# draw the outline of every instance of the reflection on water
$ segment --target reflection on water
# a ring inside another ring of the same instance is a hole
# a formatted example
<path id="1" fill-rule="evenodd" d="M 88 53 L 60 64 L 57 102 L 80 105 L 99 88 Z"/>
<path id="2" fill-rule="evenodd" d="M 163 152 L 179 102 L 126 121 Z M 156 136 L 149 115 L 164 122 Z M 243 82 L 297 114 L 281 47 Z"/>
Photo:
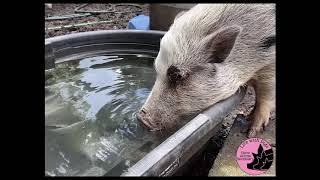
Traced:
<path id="1" fill-rule="evenodd" d="M 119 175 L 123 173 L 127 168 L 131 166 L 161 142 L 157 137 L 141 128 L 134 115 L 135 112 L 142 106 L 148 95 L 152 87 L 155 80 L 155 73 L 152 66 L 154 57 L 146 55 L 122 54 L 124 55 L 101 55 L 80 60 L 59 64 L 52 72 L 46 72 L 45 103 L 45 163 L 46 175 L 53 176 L 88 176 Z"/>

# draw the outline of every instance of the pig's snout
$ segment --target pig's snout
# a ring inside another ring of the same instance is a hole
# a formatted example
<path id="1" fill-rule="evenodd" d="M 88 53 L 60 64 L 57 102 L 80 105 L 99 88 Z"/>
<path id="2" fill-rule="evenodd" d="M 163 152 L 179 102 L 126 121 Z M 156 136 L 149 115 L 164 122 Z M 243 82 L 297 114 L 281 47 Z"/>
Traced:
<path id="1" fill-rule="evenodd" d="M 151 131 L 153 131 L 160 130 L 156 126 L 152 121 L 150 116 L 147 111 L 143 108 L 141 110 L 136 113 L 136 116 L 138 120 L 140 123 L 141 124 L 145 127 Z"/>

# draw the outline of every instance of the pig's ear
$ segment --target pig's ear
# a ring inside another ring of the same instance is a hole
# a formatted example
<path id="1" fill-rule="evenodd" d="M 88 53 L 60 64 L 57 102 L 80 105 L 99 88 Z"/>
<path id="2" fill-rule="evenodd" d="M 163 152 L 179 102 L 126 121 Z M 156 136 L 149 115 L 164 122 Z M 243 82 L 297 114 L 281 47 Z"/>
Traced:
<path id="1" fill-rule="evenodd" d="M 174 20 L 175 21 L 185 13 L 187 11 L 182 11 L 180 12 L 176 15 L 176 16 Z"/>
<path id="2" fill-rule="evenodd" d="M 205 42 L 205 47 L 209 56 L 208 62 L 213 63 L 220 63 L 224 61 L 229 55 L 231 51 L 232 50 L 238 35 L 242 29 L 238 26 L 229 26 L 231 27 L 224 28 L 207 36 L 204 40 Z"/>

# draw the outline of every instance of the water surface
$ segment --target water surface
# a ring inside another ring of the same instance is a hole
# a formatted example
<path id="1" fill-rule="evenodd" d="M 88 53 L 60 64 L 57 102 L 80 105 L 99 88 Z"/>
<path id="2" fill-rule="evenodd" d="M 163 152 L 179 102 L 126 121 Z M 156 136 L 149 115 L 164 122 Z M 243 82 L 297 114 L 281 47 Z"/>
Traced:
<path id="1" fill-rule="evenodd" d="M 150 92 L 155 80 L 155 73 L 152 66 L 155 55 L 127 54 L 100 54 L 95 56 L 63 63 L 57 65 L 55 69 L 46 72 L 45 99 L 45 174 L 51 176 L 87 176 L 120 175 L 154 148 L 163 141 L 141 128 L 134 115 L 137 110 L 140 109 Z"/>

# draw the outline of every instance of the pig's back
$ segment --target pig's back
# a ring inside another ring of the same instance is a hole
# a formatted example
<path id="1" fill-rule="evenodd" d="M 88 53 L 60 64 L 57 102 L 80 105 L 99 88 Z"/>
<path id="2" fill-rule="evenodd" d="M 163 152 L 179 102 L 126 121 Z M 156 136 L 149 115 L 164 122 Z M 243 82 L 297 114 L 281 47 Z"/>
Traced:
<path id="1" fill-rule="evenodd" d="M 194 26 L 189 29 L 193 29 L 193 32 L 199 32 L 199 36 L 206 35 L 215 31 L 223 27 L 235 25 L 242 27 L 241 37 L 247 39 L 251 41 L 275 35 L 275 5 L 271 4 L 199 4 L 186 13 L 186 17 L 180 22 L 185 24 L 185 26 L 180 26 L 178 27 Z"/>

